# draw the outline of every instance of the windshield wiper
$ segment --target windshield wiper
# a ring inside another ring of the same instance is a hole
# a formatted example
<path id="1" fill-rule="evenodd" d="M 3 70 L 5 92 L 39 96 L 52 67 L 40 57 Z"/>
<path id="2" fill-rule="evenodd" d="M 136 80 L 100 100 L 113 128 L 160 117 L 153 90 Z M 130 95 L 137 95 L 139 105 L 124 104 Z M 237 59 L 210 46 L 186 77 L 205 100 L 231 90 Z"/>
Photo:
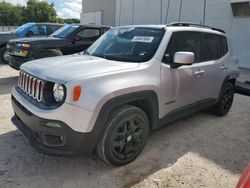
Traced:
<path id="1" fill-rule="evenodd" d="M 84 52 L 83 50 L 83 55 L 89 55 L 90 56 L 91 55 L 86 49 Z"/>

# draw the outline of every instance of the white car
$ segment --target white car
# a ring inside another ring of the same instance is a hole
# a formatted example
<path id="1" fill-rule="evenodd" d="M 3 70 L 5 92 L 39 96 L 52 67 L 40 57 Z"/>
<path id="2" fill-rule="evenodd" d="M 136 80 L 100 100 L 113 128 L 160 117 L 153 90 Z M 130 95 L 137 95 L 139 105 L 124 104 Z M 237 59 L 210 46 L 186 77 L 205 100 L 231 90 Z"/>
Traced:
<path id="1" fill-rule="evenodd" d="M 33 147 L 39 152 L 56 155 L 69 155 L 90 154 L 95 150 L 106 163 L 116 166 L 126 165 L 134 160 L 141 152 L 151 131 L 165 124 L 204 109 L 210 109 L 214 113 L 220 116 L 226 115 L 229 111 L 233 102 L 235 81 L 239 74 L 237 60 L 233 55 L 226 34 L 221 30 L 211 27 L 185 23 L 176 23 L 168 25 L 160 25 L 128 26 L 112 28 L 83 53 L 76 55 L 43 59 L 29 62 L 21 66 L 21 70 L 17 86 L 12 89 L 12 102 L 15 115 L 12 120 L 28 139 Z"/>

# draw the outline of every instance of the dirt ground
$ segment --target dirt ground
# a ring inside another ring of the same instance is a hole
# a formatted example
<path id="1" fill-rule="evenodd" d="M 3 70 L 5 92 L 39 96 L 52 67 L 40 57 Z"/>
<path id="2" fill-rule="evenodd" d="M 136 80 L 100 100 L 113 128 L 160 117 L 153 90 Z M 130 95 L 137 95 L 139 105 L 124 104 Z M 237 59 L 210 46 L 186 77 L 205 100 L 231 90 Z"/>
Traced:
<path id="1" fill-rule="evenodd" d="M 220 118 L 205 112 L 200 113 L 166 126 L 152 133 L 143 152 L 136 161 L 124 167 L 117 168 L 113 168 L 105 164 L 95 155 L 90 157 L 72 158 L 66 158 L 43 155 L 36 152 L 28 145 L 26 141 L 13 125 L 10 120 L 13 115 L 10 100 L 10 89 L 16 83 L 18 72 L 4 65 L 0 65 L 0 188 L 8 188 L 17 187 L 26 188 L 30 187 L 43 188 L 54 187 L 66 188 L 125 187 L 133 187 L 138 188 L 145 187 L 149 188 L 170 187 L 206 187 L 217 188 L 221 187 L 226 188 L 235 187 L 239 177 L 245 167 L 250 161 L 250 97 L 236 95 L 234 104 L 230 113 L 225 117 Z"/>

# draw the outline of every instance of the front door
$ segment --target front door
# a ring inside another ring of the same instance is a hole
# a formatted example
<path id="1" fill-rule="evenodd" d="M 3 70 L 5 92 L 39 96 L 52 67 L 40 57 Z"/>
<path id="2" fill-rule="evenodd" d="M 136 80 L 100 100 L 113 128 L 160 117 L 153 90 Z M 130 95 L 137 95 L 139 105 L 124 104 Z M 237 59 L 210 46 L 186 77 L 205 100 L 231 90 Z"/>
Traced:
<path id="1" fill-rule="evenodd" d="M 162 95 L 164 99 L 164 104 L 163 111 L 165 115 L 170 112 L 175 111 L 181 109 L 187 109 L 190 107 L 195 107 L 199 108 L 199 101 L 202 100 L 201 92 L 202 92 L 201 88 L 203 83 L 202 79 L 203 73 L 200 62 L 201 46 L 201 34 L 198 32 L 192 32 L 186 31 L 184 32 L 176 32 L 172 34 L 171 38 L 165 53 L 168 56 L 163 58 L 162 66 L 161 70 L 162 90 Z M 177 68 L 171 68 L 171 63 L 173 63 L 173 59 L 175 52 L 186 51 L 195 53 L 195 64 L 188 66 L 184 66 Z"/>
<path id="2" fill-rule="evenodd" d="M 72 40 L 70 46 L 70 54 L 81 52 L 85 50 L 91 45 L 100 37 L 101 33 L 100 34 L 100 29 L 96 28 L 86 28 L 81 30 L 72 37 Z"/>

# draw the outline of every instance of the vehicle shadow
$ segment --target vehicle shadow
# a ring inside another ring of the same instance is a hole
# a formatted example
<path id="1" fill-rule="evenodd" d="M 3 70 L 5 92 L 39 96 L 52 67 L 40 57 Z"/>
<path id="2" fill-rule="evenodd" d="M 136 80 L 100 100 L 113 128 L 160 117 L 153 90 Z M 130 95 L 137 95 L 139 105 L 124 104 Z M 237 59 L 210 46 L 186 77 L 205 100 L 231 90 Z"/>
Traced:
<path id="1" fill-rule="evenodd" d="M 152 174 L 175 163 L 181 157 L 189 152 L 193 152 L 205 158 L 234 173 L 241 173 L 244 168 L 249 162 L 250 150 L 250 143 L 249 132 L 250 132 L 248 112 L 241 108 L 234 107 L 228 116 L 220 118 L 204 112 L 194 115 L 166 126 L 152 133 L 143 152 L 136 161 L 124 167 L 115 168 L 104 164 L 95 154 L 90 157 L 68 158 L 49 156 L 36 153 L 27 143 L 19 131 L 13 131 L 0 135 L 0 183 L 0 187 L 6 187 L 20 185 L 24 186 L 28 185 L 31 187 L 129 187 L 137 183 Z"/>
<path id="2" fill-rule="evenodd" d="M 17 76 L 13 76 L 15 77 L 0 78 L 0 84 L 1 88 L 0 91 L 0 95 L 6 94 L 10 94 L 11 90 L 11 88 L 15 85 L 16 85 L 18 78 Z"/>

